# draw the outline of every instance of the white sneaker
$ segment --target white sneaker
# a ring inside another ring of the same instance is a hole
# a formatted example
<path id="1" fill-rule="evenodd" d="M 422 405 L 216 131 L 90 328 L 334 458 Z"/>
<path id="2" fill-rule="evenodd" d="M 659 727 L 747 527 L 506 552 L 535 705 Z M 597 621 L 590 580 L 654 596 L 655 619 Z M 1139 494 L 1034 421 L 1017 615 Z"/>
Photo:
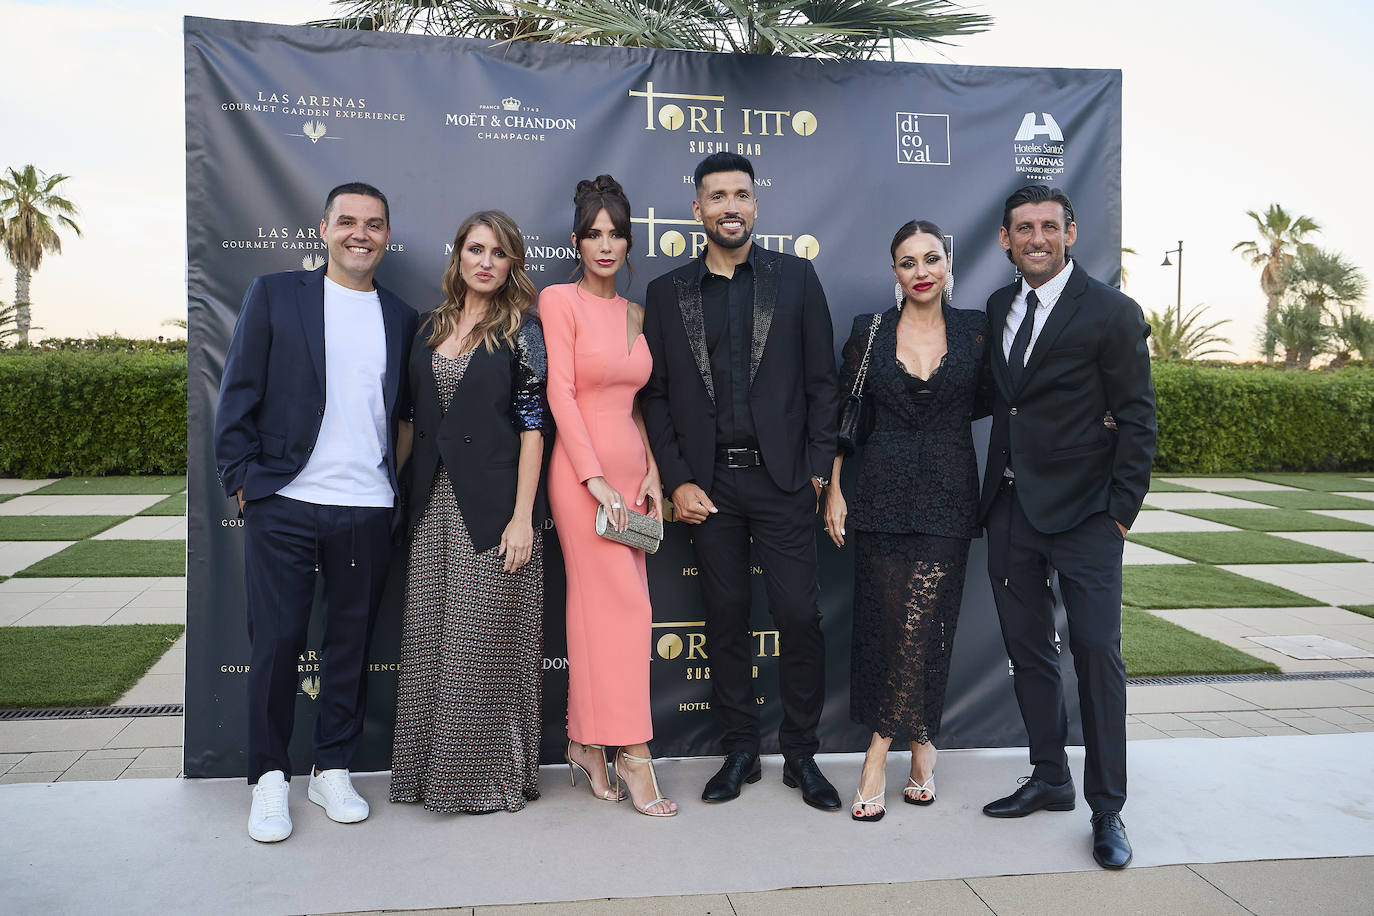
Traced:
<path id="1" fill-rule="evenodd" d="M 290 784 L 281 770 L 273 770 L 262 775 L 253 789 L 248 831 L 251 838 L 259 842 L 269 843 L 282 841 L 291 835 L 293 827 L 289 814 L 288 799 Z"/>
<path id="2" fill-rule="evenodd" d="M 354 789 L 347 769 L 329 769 L 316 774 L 312 770 L 307 797 L 310 801 L 323 807 L 331 820 L 342 823 L 355 823 L 366 819 L 370 813 L 369 805 Z"/>

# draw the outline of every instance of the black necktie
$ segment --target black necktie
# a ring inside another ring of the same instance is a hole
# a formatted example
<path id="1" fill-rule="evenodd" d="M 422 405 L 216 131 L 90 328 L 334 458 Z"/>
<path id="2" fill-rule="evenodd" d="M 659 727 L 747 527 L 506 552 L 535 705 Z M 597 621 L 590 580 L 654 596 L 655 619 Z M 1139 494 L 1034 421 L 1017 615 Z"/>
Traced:
<path id="1" fill-rule="evenodd" d="M 1036 292 L 1032 290 L 1026 294 L 1026 312 L 1014 337 L 1008 358 L 1010 372 L 1013 384 L 1019 386 L 1025 362 L 1026 354 L 1033 334 L 1036 312 L 1039 302 Z"/>

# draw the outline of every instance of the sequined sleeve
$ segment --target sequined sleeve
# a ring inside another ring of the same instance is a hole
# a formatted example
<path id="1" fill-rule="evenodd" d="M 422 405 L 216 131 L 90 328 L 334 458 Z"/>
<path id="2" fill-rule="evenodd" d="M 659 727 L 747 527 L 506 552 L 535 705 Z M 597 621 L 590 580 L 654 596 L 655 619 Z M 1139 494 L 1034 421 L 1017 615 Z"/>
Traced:
<path id="1" fill-rule="evenodd" d="M 548 424 L 545 394 L 547 374 L 547 357 L 542 330 L 538 319 L 531 317 L 524 324 L 518 333 L 513 358 L 512 410 L 513 424 L 518 431 L 545 430 Z"/>

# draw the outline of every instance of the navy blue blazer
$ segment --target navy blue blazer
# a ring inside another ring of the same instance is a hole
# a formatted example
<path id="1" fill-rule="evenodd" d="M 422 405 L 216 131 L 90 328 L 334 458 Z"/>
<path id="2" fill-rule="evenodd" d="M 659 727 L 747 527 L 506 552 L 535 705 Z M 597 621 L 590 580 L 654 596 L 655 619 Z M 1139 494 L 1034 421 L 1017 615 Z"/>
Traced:
<path id="1" fill-rule="evenodd" d="M 292 271 L 256 277 L 247 290 L 225 362 L 215 421 L 215 452 L 221 484 L 231 497 L 241 488 L 245 501 L 270 496 L 292 481 L 304 467 L 316 442 L 325 410 L 324 267 L 313 271 Z M 417 313 L 398 297 L 377 285 L 386 337 L 386 368 L 383 385 L 388 435 L 386 462 L 393 493 L 398 493 L 396 466 L 396 422 L 410 413 L 406 368 L 417 323 Z"/>

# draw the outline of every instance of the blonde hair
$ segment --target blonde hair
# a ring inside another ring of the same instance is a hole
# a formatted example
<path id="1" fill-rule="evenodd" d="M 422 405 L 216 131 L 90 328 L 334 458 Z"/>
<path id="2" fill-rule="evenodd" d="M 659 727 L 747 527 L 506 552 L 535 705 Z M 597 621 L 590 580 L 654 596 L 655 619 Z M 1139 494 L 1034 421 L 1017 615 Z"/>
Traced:
<path id="1" fill-rule="evenodd" d="M 444 302 L 430 313 L 425 323 L 429 329 L 428 346 L 434 348 L 457 331 L 465 304 L 467 285 L 461 274 L 461 255 L 468 235 L 478 224 L 487 226 L 496 237 L 497 244 L 510 260 L 510 270 L 505 283 L 494 295 L 487 315 L 477 322 L 461 343 L 465 350 L 480 339 L 489 353 L 502 343 L 514 347 L 520 326 L 534 303 L 536 292 L 525 271 L 526 250 L 520 230 L 512 218 L 500 210 L 484 210 L 473 214 L 464 220 L 457 230 L 450 259 L 443 276 Z"/>

